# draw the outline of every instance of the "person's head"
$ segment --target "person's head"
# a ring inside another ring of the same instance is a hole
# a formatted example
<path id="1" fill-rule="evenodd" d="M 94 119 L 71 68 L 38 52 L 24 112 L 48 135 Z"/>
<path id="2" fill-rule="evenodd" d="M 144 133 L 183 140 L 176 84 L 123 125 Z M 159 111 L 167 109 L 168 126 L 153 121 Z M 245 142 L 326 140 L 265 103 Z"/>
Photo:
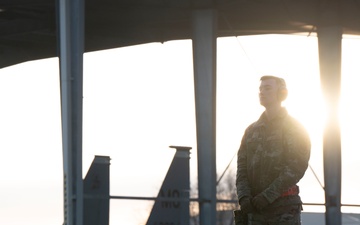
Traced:
<path id="1" fill-rule="evenodd" d="M 286 87 L 286 83 L 284 79 L 279 77 L 269 75 L 265 75 L 260 78 L 259 96 L 260 104 L 266 108 L 272 106 L 277 105 L 281 105 L 281 102 L 285 100 L 287 96 L 288 92 Z"/>

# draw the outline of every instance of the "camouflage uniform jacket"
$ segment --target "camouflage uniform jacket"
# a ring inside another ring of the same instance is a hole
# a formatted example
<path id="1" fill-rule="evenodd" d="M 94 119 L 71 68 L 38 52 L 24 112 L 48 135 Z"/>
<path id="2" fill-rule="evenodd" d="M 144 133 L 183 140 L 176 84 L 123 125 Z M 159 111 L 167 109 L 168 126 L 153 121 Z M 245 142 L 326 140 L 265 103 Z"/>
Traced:
<path id="1" fill-rule="evenodd" d="M 279 114 L 269 122 L 264 112 L 260 117 L 259 120 L 250 125 L 246 130 L 242 139 L 238 154 L 236 181 L 238 200 L 245 196 L 253 197 L 258 194 L 262 193 L 271 204 L 269 206 L 301 203 L 299 195 L 291 196 L 292 202 L 284 203 L 281 198 L 282 194 L 292 186 L 296 185 L 303 176 L 308 166 L 311 146 L 308 134 L 302 125 L 289 115 L 286 109 L 282 108 Z"/>

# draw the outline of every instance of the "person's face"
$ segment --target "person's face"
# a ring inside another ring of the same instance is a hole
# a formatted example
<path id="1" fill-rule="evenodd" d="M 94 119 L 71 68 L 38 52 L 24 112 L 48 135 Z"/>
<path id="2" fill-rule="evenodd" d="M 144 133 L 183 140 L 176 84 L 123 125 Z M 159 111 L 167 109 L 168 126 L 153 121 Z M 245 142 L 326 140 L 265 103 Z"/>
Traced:
<path id="1" fill-rule="evenodd" d="M 278 98 L 278 86 L 275 79 L 267 79 L 261 81 L 259 89 L 259 96 L 260 104 L 266 108 L 267 107 L 277 104 L 281 104 L 281 102 Z"/>

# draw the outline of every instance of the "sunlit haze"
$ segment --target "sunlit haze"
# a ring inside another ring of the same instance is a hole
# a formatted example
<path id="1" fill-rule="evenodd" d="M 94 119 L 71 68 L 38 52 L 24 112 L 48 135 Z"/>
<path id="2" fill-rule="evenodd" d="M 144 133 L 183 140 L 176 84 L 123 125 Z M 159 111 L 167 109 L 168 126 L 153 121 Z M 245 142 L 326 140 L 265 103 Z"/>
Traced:
<path id="1" fill-rule="evenodd" d="M 192 146 L 190 166 L 192 184 L 197 180 L 197 161 L 192 51 L 192 44 L 190 40 L 153 43 L 84 54 L 83 143 L 83 175 L 85 175 L 95 155 L 106 155 L 111 157 L 110 176 L 110 194 L 122 196 L 156 197 L 175 152 L 169 145 Z M 220 175 L 231 161 L 238 148 L 245 128 L 259 117 L 263 110 L 258 101 L 258 88 L 260 75 L 269 74 L 283 77 L 287 83 L 289 94 L 284 104 L 288 111 L 306 127 L 311 137 L 312 145 L 310 165 L 314 172 L 309 168 L 299 185 L 301 198 L 306 203 L 324 203 L 323 178 L 322 135 L 324 116 L 318 61 L 317 38 L 313 36 L 299 35 L 263 35 L 223 38 L 217 40 L 217 171 Z M 0 166 L 2 173 L 2 182 L 0 194 L 0 224 L 13 225 L 46 225 L 63 223 L 63 180 L 58 58 L 53 58 L 24 63 L 0 70 L 0 102 L 2 109 L 0 113 L 2 162 Z M 360 108 L 357 101 L 360 67 L 360 37 L 343 37 L 341 110 L 342 146 L 342 204 L 360 204 L 360 195 L 356 194 L 360 188 L 359 176 L 354 171 L 360 171 L 357 154 L 359 148 L 357 131 L 360 124 Z M 110 200 L 110 224 L 145 225 L 153 201 Z M 324 207 L 303 206 L 305 211 L 324 211 Z M 358 212 L 359 208 L 343 208 L 343 212 Z M 229 170 L 235 170 L 237 160 L 233 160 Z"/>

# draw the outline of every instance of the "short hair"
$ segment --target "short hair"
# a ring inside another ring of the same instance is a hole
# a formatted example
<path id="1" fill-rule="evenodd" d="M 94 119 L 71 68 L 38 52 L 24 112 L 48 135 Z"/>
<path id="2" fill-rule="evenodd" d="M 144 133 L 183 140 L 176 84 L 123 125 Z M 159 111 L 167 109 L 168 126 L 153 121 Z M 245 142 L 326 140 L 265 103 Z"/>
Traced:
<path id="1" fill-rule="evenodd" d="M 261 77 L 260 80 L 261 81 L 269 79 L 274 79 L 279 86 L 281 88 L 285 88 L 286 90 L 286 83 L 284 79 L 276 76 L 270 75 L 265 75 Z"/>
<path id="2" fill-rule="evenodd" d="M 261 81 L 269 79 L 274 79 L 279 87 L 278 96 L 278 98 L 282 101 L 283 101 L 287 98 L 288 92 L 286 85 L 286 83 L 284 79 L 276 76 L 270 75 L 265 75 L 261 77 L 260 80 Z"/>

